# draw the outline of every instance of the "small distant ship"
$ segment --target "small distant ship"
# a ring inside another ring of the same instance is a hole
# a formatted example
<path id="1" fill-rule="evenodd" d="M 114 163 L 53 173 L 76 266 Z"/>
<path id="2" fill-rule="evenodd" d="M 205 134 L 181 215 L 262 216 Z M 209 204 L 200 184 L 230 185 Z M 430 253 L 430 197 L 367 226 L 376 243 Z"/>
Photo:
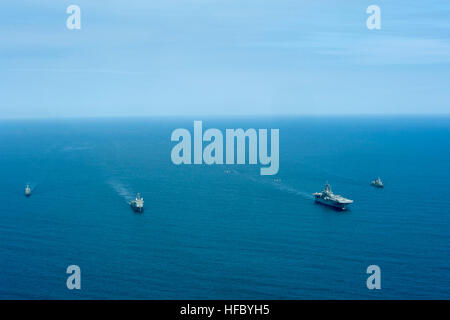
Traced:
<path id="1" fill-rule="evenodd" d="M 31 195 L 31 189 L 29 185 L 26 185 L 25 190 L 25 196 L 28 197 Z"/>
<path id="2" fill-rule="evenodd" d="M 376 180 L 372 181 L 371 180 L 371 185 L 378 188 L 384 188 L 384 186 L 380 178 L 378 177 Z"/>
<path id="3" fill-rule="evenodd" d="M 145 199 L 141 198 L 140 193 L 138 193 L 135 200 L 130 201 L 130 205 L 133 210 L 133 211 L 141 213 L 144 211 L 144 200 Z"/>
<path id="4" fill-rule="evenodd" d="M 325 188 L 322 192 L 318 192 L 313 194 L 315 196 L 315 200 L 316 202 L 342 210 L 346 210 L 346 206 L 354 202 L 354 201 L 335 194 L 332 192 L 331 187 L 328 183 L 326 183 Z"/>

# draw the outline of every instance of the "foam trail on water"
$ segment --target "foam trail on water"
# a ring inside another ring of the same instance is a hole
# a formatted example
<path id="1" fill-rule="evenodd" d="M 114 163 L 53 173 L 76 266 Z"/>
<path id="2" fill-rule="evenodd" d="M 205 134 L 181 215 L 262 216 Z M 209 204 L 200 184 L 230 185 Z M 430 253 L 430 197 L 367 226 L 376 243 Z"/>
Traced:
<path id="1" fill-rule="evenodd" d="M 287 192 L 291 194 L 297 195 L 309 200 L 314 198 L 314 196 L 310 193 L 303 191 L 299 190 L 284 183 L 280 182 L 276 182 L 271 180 L 267 180 L 266 178 L 258 177 L 251 176 L 247 174 L 244 174 L 238 171 L 233 169 L 232 172 L 235 174 L 243 176 L 248 179 L 258 183 L 267 184 L 279 190 L 280 191 Z"/>
<path id="2" fill-rule="evenodd" d="M 285 191 L 289 193 L 301 196 L 304 198 L 308 199 L 312 199 L 314 198 L 312 194 L 302 191 L 296 189 L 283 183 L 272 182 L 271 184 L 277 189 L 281 191 Z"/>
<path id="3" fill-rule="evenodd" d="M 127 202 L 134 198 L 133 193 L 127 186 L 120 182 L 115 180 L 109 180 L 108 183 L 116 193 L 120 196 Z"/>
<path id="4" fill-rule="evenodd" d="M 28 182 L 24 185 L 28 185 L 30 187 L 31 191 L 35 191 L 36 187 L 37 189 L 38 184 L 33 182 Z"/>

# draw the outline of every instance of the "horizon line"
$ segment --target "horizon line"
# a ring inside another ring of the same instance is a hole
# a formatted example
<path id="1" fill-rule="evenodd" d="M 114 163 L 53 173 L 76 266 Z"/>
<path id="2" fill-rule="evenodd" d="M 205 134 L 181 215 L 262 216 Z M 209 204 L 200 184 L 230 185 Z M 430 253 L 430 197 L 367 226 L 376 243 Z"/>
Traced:
<path id="1" fill-rule="evenodd" d="M 296 118 L 309 117 L 387 117 L 437 117 L 441 116 L 450 117 L 450 112 L 446 113 L 335 113 L 319 114 L 315 113 L 281 114 L 204 114 L 196 114 L 190 115 L 186 114 L 174 115 L 169 114 L 153 115 L 107 115 L 85 116 L 49 116 L 27 117 L 0 117 L 0 121 L 9 120 L 81 120 L 110 119 L 138 119 L 167 118 L 197 118 L 201 117 L 206 118 L 279 118 L 294 117 Z"/>

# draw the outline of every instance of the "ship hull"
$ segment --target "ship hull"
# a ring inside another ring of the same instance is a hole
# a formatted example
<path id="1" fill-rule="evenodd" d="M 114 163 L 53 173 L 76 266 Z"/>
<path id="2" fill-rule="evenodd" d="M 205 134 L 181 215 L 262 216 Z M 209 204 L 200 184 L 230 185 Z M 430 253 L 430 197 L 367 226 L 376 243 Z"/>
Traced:
<path id="1" fill-rule="evenodd" d="M 137 207 L 133 206 L 131 206 L 131 207 L 134 212 L 141 213 L 144 211 L 144 208 Z"/>
<path id="2" fill-rule="evenodd" d="M 348 205 L 346 204 L 344 204 L 333 201 L 327 200 L 321 198 L 317 198 L 315 199 L 316 203 L 318 203 L 327 206 L 340 210 L 347 210 L 346 206 Z"/>

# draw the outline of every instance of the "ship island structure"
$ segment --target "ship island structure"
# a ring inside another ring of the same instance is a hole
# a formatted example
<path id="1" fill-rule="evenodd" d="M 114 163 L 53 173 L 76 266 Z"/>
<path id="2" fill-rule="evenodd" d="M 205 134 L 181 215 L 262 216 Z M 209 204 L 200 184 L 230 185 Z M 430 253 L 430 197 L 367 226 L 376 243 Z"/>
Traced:
<path id="1" fill-rule="evenodd" d="M 141 197 L 140 193 L 138 193 L 135 200 L 130 201 L 130 207 L 131 207 L 133 211 L 141 213 L 144 211 L 144 199 L 142 198 Z"/>

